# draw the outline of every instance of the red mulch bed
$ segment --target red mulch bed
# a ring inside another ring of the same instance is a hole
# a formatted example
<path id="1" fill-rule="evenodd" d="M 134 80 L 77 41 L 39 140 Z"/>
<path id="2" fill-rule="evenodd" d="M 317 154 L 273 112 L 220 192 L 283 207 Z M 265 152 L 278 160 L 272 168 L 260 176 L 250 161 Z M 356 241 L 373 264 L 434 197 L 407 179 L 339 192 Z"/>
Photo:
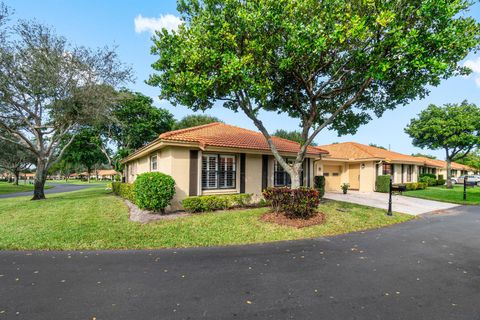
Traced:
<path id="1" fill-rule="evenodd" d="M 290 218 L 285 215 L 280 213 L 268 212 L 261 216 L 260 220 L 267 222 L 298 228 L 302 228 L 316 225 L 324 223 L 326 219 L 324 213 L 317 213 L 313 216 L 307 219 L 295 218 Z"/>

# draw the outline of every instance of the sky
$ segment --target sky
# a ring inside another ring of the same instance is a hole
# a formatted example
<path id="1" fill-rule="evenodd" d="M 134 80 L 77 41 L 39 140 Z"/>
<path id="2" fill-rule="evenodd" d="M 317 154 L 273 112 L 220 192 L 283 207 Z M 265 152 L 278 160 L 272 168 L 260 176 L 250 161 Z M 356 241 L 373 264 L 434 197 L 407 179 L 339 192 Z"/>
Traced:
<path id="1" fill-rule="evenodd" d="M 54 27 L 58 34 L 66 37 L 72 44 L 91 47 L 116 46 L 121 60 L 134 70 L 136 81 L 126 86 L 131 90 L 140 92 L 153 98 L 156 106 L 168 109 L 177 119 L 194 112 L 183 106 L 172 106 L 166 101 L 161 101 L 158 97 L 160 93 L 158 88 L 147 85 L 145 81 L 154 70 L 150 67 L 156 57 L 150 54 L 152 30 L 163 27 L 169 29 L 176 28 L 180 24 L 175 0 L 101 0 L 84 0 L 80 1 L 60 0 L 2 0 L 10 7 L 14 9 L 14 19 L 33 19 Z M 444 81 L 437 87 L 433 87 L 428 97 L 387 112 L 380 118 L 375 118 L 368 124 L 361 127 L 355 135 L 338 136 L 336 132 L 324 130 L 316 137 L 315 142 L 320 145 L 337 142 L 352 141 L 367 144 L 372 143 L 389 148 L 393 151 L 409 154 L 419 152 L 431 154 L 443 159 L 444 155 L 443 151 L 423 150 L 413 147 L 409 136 L 404 133 L 404 129 L 411 119 L 430 104 L 458 103 L 466 99 L 480 106 L 480 53 L 471 53 L 463 63 L 472 68 L 475 72 L 468 77 L 458 77 Z M 242 113 L 235 113 L 218 105 L 206 113 L 217 117 L 226 123 L 254 130 L 256 129 L 251 120 Z M 284 115 L 264 112 L 259 115 L 269 131 L 273 132 L 278 129 L 298 130 L 299 122 Z M 480 21 L 480 5 L 477 1 L 470 11 L 470 15 Z"/>

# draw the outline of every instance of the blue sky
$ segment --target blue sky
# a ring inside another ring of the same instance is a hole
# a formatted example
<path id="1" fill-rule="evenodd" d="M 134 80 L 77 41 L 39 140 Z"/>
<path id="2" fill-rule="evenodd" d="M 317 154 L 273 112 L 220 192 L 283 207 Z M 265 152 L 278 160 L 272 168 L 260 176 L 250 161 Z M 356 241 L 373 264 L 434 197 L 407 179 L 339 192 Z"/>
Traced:
<path id="1" fill-rule="evenodd" d="M 32 18 L 55 27 L 58 33 L 66 37 L 74 44 L 96 47 L 107 45 L 117 45 L 121 59 L 135 70 L 136 83 L 128 85 L 130 89 L 141 92 L 154 98 L 157 106 L 169 109 L 177 118 L 193 113 L 185 107 L 173 107 L 167 102 L 158 100 L 159 89 L 148 86 L 144 82 L 152 71 L 150 65 L 156 58 L 150 55 L 151 35 L 148 31 L 135 30 L 135 18 L 141 16 L 137 28 L 148 29 L 149 24 L 165 22 L 169 25 L 176 22 L 174 17 L 158 20 L 159 16 L 177 15 L 175 0 L 140 1 L 128 0 L 84 0 L 80 1 L 54 0 L 4 0 L 4 2 L 15 10 L 15 18 Z M 466 99 L 480 106 L 480 52 L 476 55 L 472 54 L 467 58 L 476 72 L 468 78 L 461 77 L 445 81 L 438 87 L 432 89 L 428 97 L 392 111 L 387 111 L 382 118 L 373 120 L 368 124 L 361 127 L 355 135 L 338 137 L 335 132 L 322 131 L 316 139 L 317 144 L 347 141 L 355 141 L 366 144 L 373 143 L 404 153 L 423 152 L 411 145 L 411 139 L 402 131 L 410 119 L 431 103 L 439 104 L 459 102 Z M 235 113 L 221 107 L 216 107 L 208 112 L 228 123 L 251 129 L 255 129 L 251 120 L 241 113 Z M 277 129 L 294 130 L 298 128 L 298 121 L 277 114 L 265 113 L 260 116 L 271 132 Z M 469 13 L 480 21 L 480 4 L 476 3 Z M 424 150 L 424 152 L 444 158 L 443 152 Z M 152 17 L 157 20 L 147 20 Z"/>

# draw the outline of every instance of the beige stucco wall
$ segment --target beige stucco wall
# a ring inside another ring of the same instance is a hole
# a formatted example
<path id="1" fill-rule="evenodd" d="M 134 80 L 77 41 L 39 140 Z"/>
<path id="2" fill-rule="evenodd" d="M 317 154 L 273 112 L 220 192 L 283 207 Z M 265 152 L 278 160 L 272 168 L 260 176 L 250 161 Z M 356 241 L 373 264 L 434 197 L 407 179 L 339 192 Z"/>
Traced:
<path id="1" fill-rule="evenodd" d="M 256 197 L 260 196 L 262 192 L 261 188 L 262 180 L 262 155 L 246 154 L 245 175 L 245 192 L 252 194 Z"/>
<path id="2" fill-rule="evenodd" d="M 368 162 L 360 163 L 360 187 L 359 191 L 362 192 L 371 192 L 375 190 L 376 174 L 375 169 L 376 171 L 376 166 L 375 162 L 372 161 Z"/>

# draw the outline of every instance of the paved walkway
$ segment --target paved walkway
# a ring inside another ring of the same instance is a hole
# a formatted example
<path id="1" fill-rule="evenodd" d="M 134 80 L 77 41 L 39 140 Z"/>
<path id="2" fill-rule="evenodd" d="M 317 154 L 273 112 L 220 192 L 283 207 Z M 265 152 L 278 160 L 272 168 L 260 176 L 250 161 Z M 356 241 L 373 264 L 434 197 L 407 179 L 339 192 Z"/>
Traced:
<path id="1" fill-rule="evenodd" d="M 392 196 L 392 205 L 393 211 L 414 215 L 417 215 L 439 210 L 443 210 L 457 207 L 459 205 L 447 203 L 422 199 L 396 195 Z M 388 209 L 388 194 L 375 192 L 369 193 L 363 193 L 356 191 L 350 191 L 345 195 L 342 193 L 326 193 L 325 198 L 333 200 L 348 202 L 384 209 Z"/>
<path id="2" fill-rule="evenodd" d="M 45 194 L 51 194 L 67 192 L 76 191 L 95 186 L 99 186 L 97 184 L 81 185 L 68 184 L 56 183 L 48 183 L 48 185 L 53 186 L 53 188 L 47 189 L 45 189 Z M 26 192 L 21 192 L 5 194 L 0 195 L 0 199 L 7 198 L 19 197 L 24 196 L 33 196 L 33 191 L 24 191 Z M 1 316 L 0 319 L 1 320 Z"/>
<path id="3" fill-rule="evenodd" d="M 100 320 L 167 319 L 343 319 L 429 320 L 434 319 L 471 320 L 480 318 L 480 207 L 459 207 L 440 215 L 430 215 L 402 224 L 387 228 L 335 237 L 247 246 L 139 251 L 49 252 L 12 252 L 0 251 L 0 319 L 95 319 Z"/>

